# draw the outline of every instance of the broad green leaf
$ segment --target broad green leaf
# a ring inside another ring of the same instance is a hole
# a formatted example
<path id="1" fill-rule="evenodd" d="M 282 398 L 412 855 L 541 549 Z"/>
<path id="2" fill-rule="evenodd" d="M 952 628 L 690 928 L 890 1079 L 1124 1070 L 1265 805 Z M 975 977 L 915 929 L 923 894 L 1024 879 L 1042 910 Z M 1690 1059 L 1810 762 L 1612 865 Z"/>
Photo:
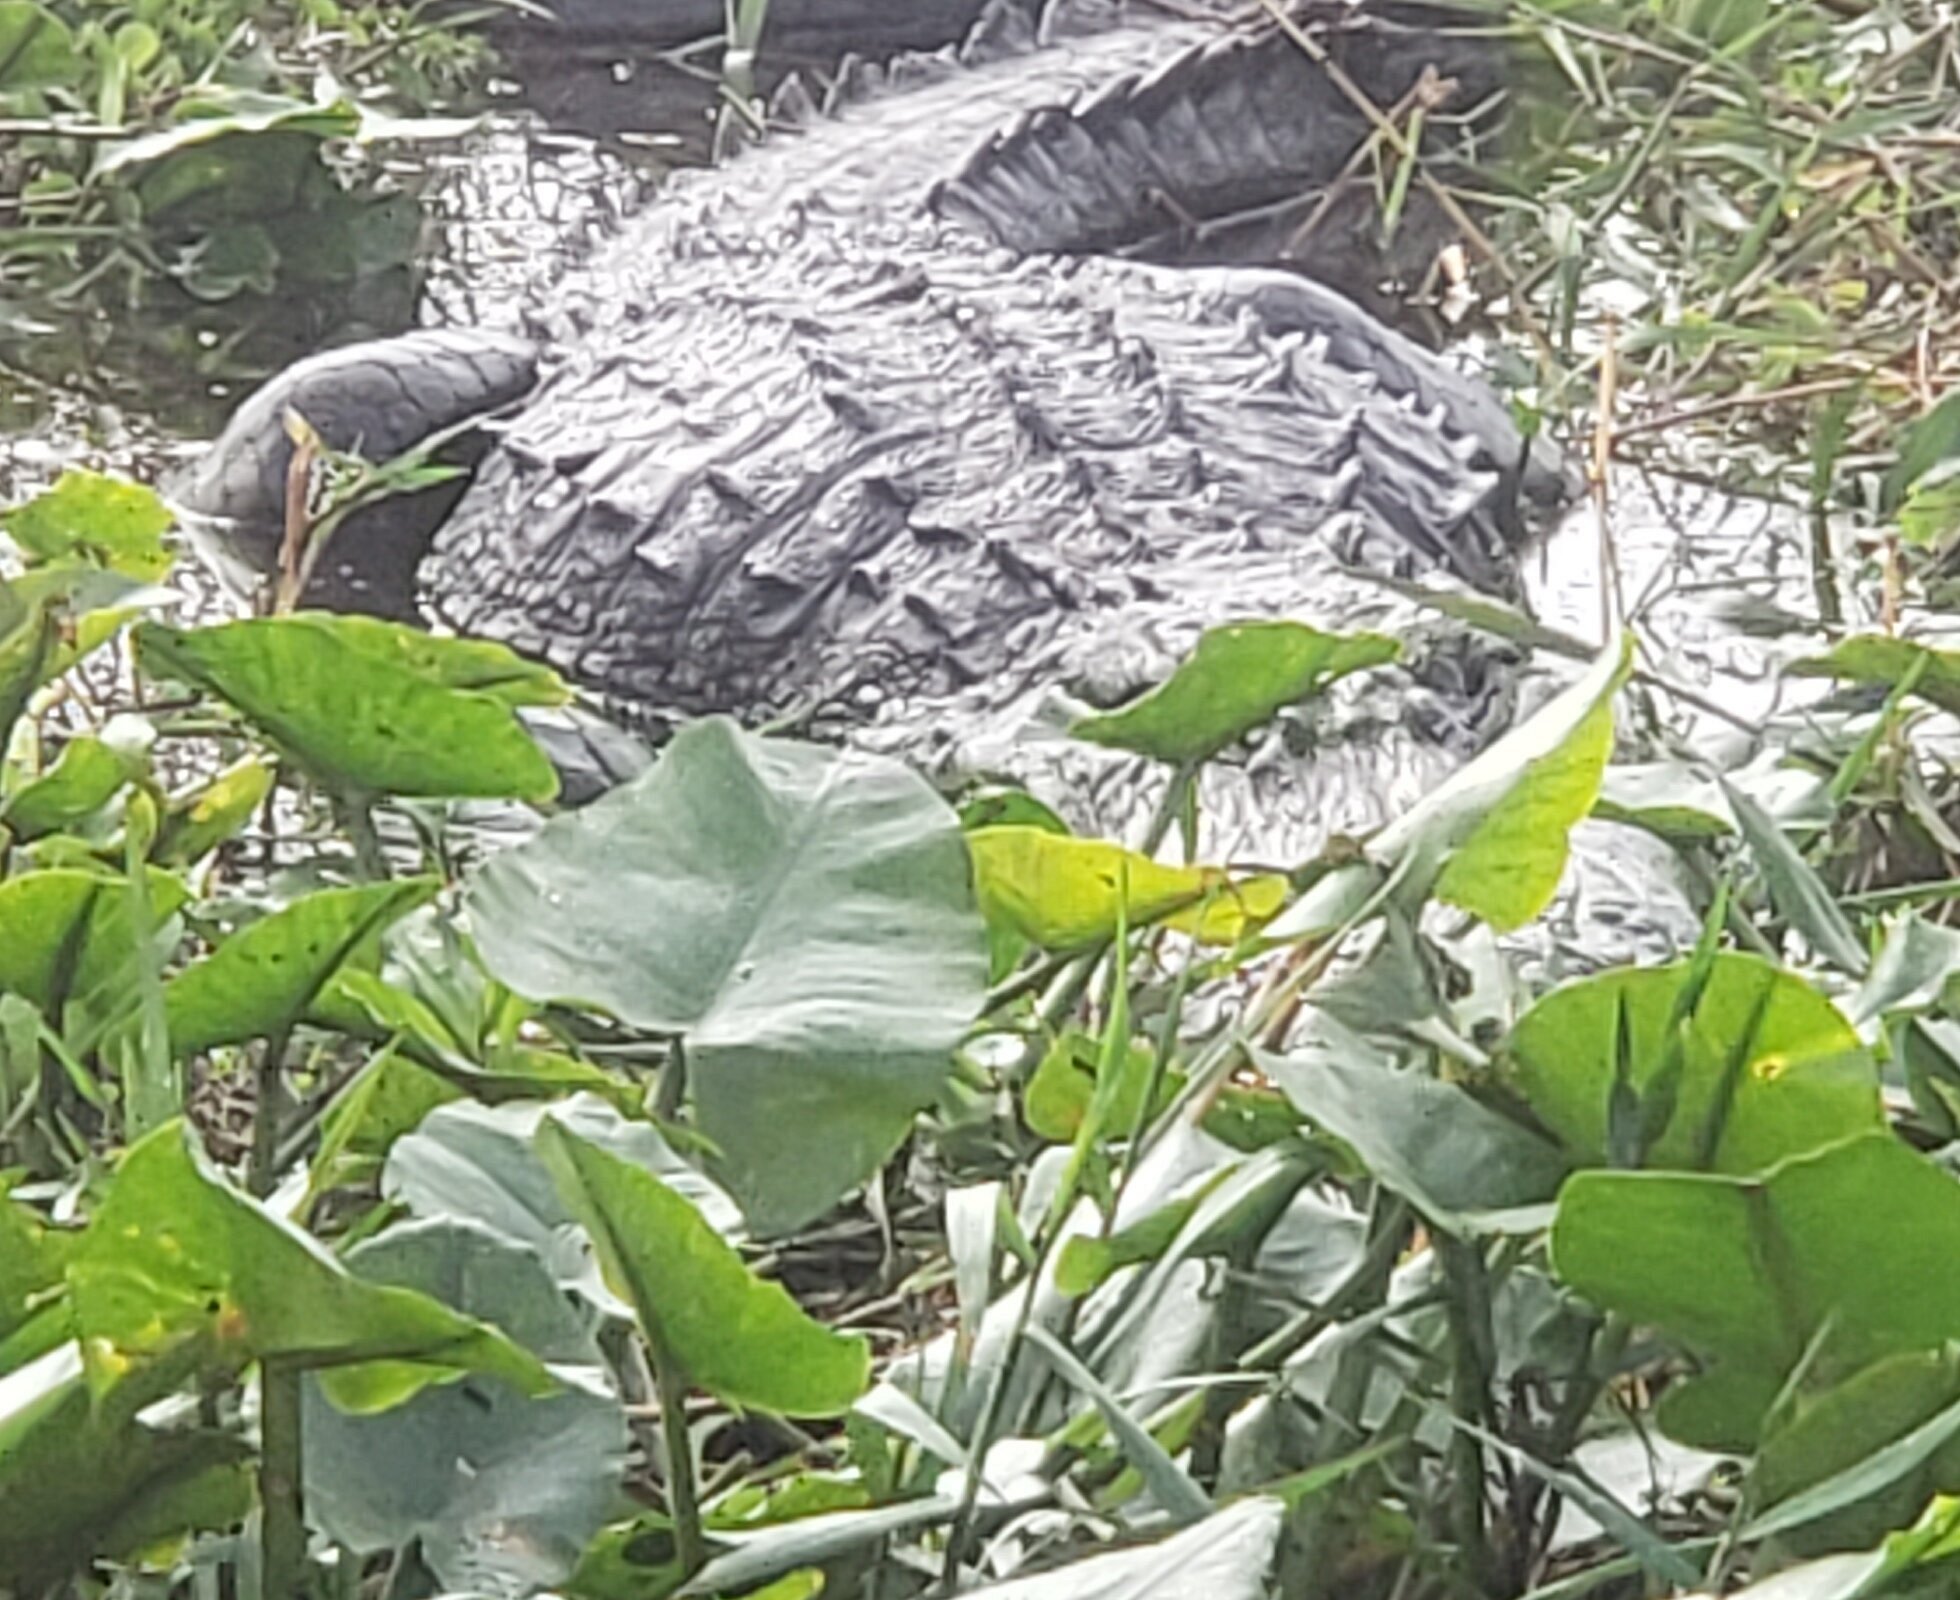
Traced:
<path id="1" fill-rule="evenodd" d="M 1923 549 L 1943 550 L 1960 530 L 1960 458 L 1942 464 L 1913 483 L 1897 515 L 1900 532 L 1907 544 Z"/>
<path id="2" fill-rule="evenodd" d="M 93 997 L 109 1000 L 128 975 L 140 950 L 131 921 L 126 881 L 103 871 L 56 868 L 18 875 L 0 883 L 0 993 L 15 993 L 34 1003 L 49 1019 L 58 1019 L 66 1002 Z M 183 883 L 168 873 L 151 872 L 148 885 L 151 914 L 161 923 L 188 899 Z"/>
<path id="3" fill-rule="evenodd" d="M 1027 1084 L 1023 1101 L 1024 1116 L 1030 1129 L 1043 1139 L 1065 1143 L 1074 1140 L 1097 1090 L 1100 1041 L 1078 1030 L 1067 1030 L 1053 1042 Z M 1155 1047 L 1146 1041 L 1133 1041 L 1128 1047 L 1128 1062 L 1119 1077 L 1120 1091 L 1105 1110 L 1106 1128 L 1124 1135 L 1135 1124 Z M 1152 1111 L 1159 1109 L 1177 1085 L 1167 1073 Z"/>
<path id="4" fill-rule="evenodd" d="M 519 995 L 593 1005 L 634 1026 L 684 1037 L 690 1091 L 701 1132 L 723 1153 L 717 1170 L 759 1232 L 781 1231 L 811 1219 L 875 1170 L 942 1087 L 954 1047 L 984 1005 L 985 930 L 974 909 L 966 851 L 952 814 L 917 776 L 884 759 L 747 734 L 717 718 L 683 729 L 650 772 L 577 812 L 552 819 L 533 839 L 492 859 L 467 887 L 468 916 L 486 968 Z"/>
<path id="5" fill-rule="evenodd" d="M 0 514 L 0 525 L 30 560 L 44 563 L 77 557 L 130 578 L 152 583 L 166 574 L 172 563 L 162 538 L 173 522 L 172 514 L 153 491 L 138 485 L 85 470 L 66 470 L 54 486 L 19 508 Z"/>
<path id="6" fill-rule="evenodd" d="M 1424 802 L 1386 828 L 1369 847 L 1379 860 L 1413 863 L 1416 886 L 1435 871 L 1431 891 L 1503 929 L 1518 926 L 1542 910 L 1556 890 L 1568 854 L 1570 828 L 1591 810 L 1612 744 L 1611 700 L 1631 668 L 1631 643 L 1623 639 L 1603 650 L 1588 672 L 1526 722 L 1482 753 Z"/>
<path id="7" fill-rule="evenodd" d="M 432 674 L 450 640 L 428 639 L 428 653 L 376 651 L 370 628 L 345 626 L 356 619 L 300 614 L 184 631 L 146 623 L 137 633 L 138 651 L 148 671 L 167 673 L 226 701 L 323 782 L 340 789 L 428 798 L 514 798 L 541 802 L 556 794 L 558 780 L 549 762 L 512 713 L 509 683 L 499 682 L 493 691 L 453 688 Z M 452 676 L 481 676 L 481 647 L 465 644 Z"/>
<path id="8" fill-rule="evenodd" d="M 34 0 L 0 0 L 0 109 L 5 107 L 10 96 L 33 90 L 65 86 L 79 81 L 87 71 L 86 59 L 76 48 L 70 28 L 48 6 Z"/>
<path id="9" fill-rule="evenodd" d="M 39 1594 L 97 1557 L 130 1557 L 145 1543 L 183 1532 L 223 1530 L 247 1509 L 238 1493 L 220 1497 L 197 1493 L 215 1474 L 242 1488 L 236 1476 L 250 1449 L 244 1441 L 226 1432 L 181 1421 L 177 1426 L 149 1425 L 137 1419 L 192 1374 L 188 1359 L 122 1374 L 92 1391 L 78 1346 L 69 1341 L 0 1379 L 0 1563 L 0 1584 L 22 1594 Z"/>
<path id="10" fill-rule="evenodd" d="M 469 1220 L 535 1253 L 560 1284 L 611 1310 L 613 1305 L 576 1237 L 576 1218 L 538 1152 L 537 1134 L 547 1119 L 654 1176 L 697 1208 L 714 1231 L 733 1241 L 744 1235 L 741 1215 L 727 1194 L 684 1162 L 652 1124 L 630 1120 L 594 1096 L 580 1095 L 548 1104 L 532 1101 L 489 1107 L 468 1101 L 442 1105 L 394 1142 L 381 1181 L 382 1194 L 420 1218 Z"/>
<path id="11" fill-rule="evenodd" d="M 0 1190 L 0 1342 L 4 1340 L 27 1321 L 38 1298 L 61 1283 L 68 1236 L 51 1232 L 36 1214 Z"/>
<path id="12" fill-rule="evenodd" d="M 69 740 L 48 772 L 22 786 L 7 801 L 0 817 L 17 838 L 27 840 L 67 828 L 100 811 L 141 767 L 101 739 L 85 735 Z"/>
<path id="13" fill-rule="evenodd" d="M 977 829 L 968 835 L 981 906 L 990 922 L 1013 929 L 1034 944 L 1057 950 L 1081 949 L 1114 936 L 1120 911 L 1130 927 L 1182 916 L 1191 932 L 1218 942 L 1233 942 L 1277 912 L 1286 894 L 1285 879 L 1267 876 L 1235 881 L 1220 868 L 1168 865 L 1108 841 L 1078 838 L 1025 825 Z"/>
<path id="14" fill-rule="evenodd" d="M 1943 649 L 1897 635 L 1863 634 L 1844 638 L 1827 651 L 1790 662 L 1784 669 L 1789 676 L 1830 678 L 1841 682 L 1890 688 L 1902 681 L 1910 670 L 1919 669 L 1913 693 L 1946 711 L 1960 713 L 1960 650 Z"/>
<path id="15" fill-rule="evenodd" d="M 1501 1221 L 1495 1214 L 1550 1202 L 1568 1165 L 1556 1148 L 1526 1127 L 1483 1105 L 1463 1089 L 1416 1070 L 1400 1068 L 1373 1046 L 1322 1012 L 1305 1014 L 1283 1055 L 1260 1053 L 1258 1063 L 1302 1114 L 1353 1148 L 1376 1180 L 1407 1199 L 1437 1225 L 1454 1231 L 1483 1229 Z"/>
<path id="16" fill-rule="evenodd" d="M 1960 1486 L 1960 1358 L 1949 1350 L 1910 1352 L 1878 1362 L 1803 1403 L 1794 1416 L 1768 1434 L 1750 1472 L 1750 1503 L 1758 1512 L 1750 1536 L 1778 1533 L 1799 1553 L 1873 1545 L 1894 1528 L 1906 1526 L 1935 1492 Z"/>
<path id="17" fill-rule="evenodd" d="M 1606 647 L 1582 676 L 1526 721 L 1506 734 L 1367 843 L 1364 861 L 1338 866 L 1327 874 L 1266 932 L 1273 938 L 1317 937 L 1343 925 L 1387 885 L 1404 905 L 1416 905 L 1433 896 L 1466 909 L 1501 931 L 1519 927 L 1543 910 L 1555 894 L 1569 854 L 1569 830 L 1594 807 L 1613 740 L 1612 700 L 1631 669 L 1631 641 L 1623 636 Z"/>
<path id="18" fill-rule="evenodd" d="M 1285 708 L 1318 692 L 1343 675 L 1396 660 L 1400 650 L 1395 640 L 1376 634 L 1340 635 L 1285 620 L 1235 623 L 1206 630 L 1193 653 L 1166 681 L 1123 708 L 1077 720 L 1071 732 L 1085 741 L 1131 750 L 1174 765 L 1208 760 Z"/>
<path id="19" fill-rule="evenodd" d="M 831 1416 L 844 1414 L 868 1386 L 869 1350 L 862 1337 L 836 1335 L 806 1315 L 780 1286 L 757 1279 L 692 1204 L 656 1177 L 547 1120 L 538 1131 L 538 1147 L 590 1237 L 608 1284 L 633 1307 L 642 1332 L 698 1386 L 728 1403 L 793 1416 Z"/>
<path id="20" fill-rule="evenodd" d="M 238 834 L 271 791 L 274 775 L 271 765 L 249 756 L 223 771 L 194 793 L 172 802 L 164 815 L 151 858 L 162 864 L 189 866 Z"/>
<path id="21" fill-rule="evenodd" d="M 532 1594 L 564 1579 L 613 1510 L 620 1494 L 629 1436 L 620 1403 L 612 1394 L 593 1332 L 529 1251 L 460 1220 L 397 1226 L 349 1251 L 346 1264 L 363 1280 L 421 1292 L 463 1314 L 498 1328 L 570 1382 L 554 1394 L 532 1399 L 495 1380 L 470 1378 L 422 1391 L 397 1408 L 373 1416 L 348 1416 L 327 1402 L 318 1385 L 308 1385 L 303 1430 L 307 1513 L 316 1527 L 355 1552 L 376 1553 L 418 1545 L 421 1559 L 448 1589 Z"/>
<path id="22" fill-rule="evenodd" d="M 131 166 L 155 162 L 191 146 L 237 134 L 254 134 L 280 131 L 303 134 L 322 139 L 351 138 L 361 130 L 359 109 L 345 99 L 319 105 L 259 91 L 222 85 L 206 85 L 183 97 L 170 124 L 153 132 L 105 147 L 95 167 L 98 177 Z"/>
<path id="23" fill-rule="evenodd" d="M 352 960 L 372 960 L 380 933 L 409 910 L 427 901 L 441 886 L 436 878 L 412 878 L 365 886 L 317 891 L 244 928 L 167 984 L 165 1004 L 173 1050 L 186 1054 L 257 1038 L 280 1038 L 298 1024 L 333 978 Z"/>
<path id="24" fill-rule="evenodd" d="M 1612 689 L 1606 691 L 1557 747 L 1528 761 L 1512 786 L 1485 811 L 1477 825 L 1454 847 L 1433 888 L 1436 897 L 1478 915 L 1500 931 L 1523 927 L 1543 910 L 1555 893 L 1567 862 L 1570 830 L 1592 810 L 1613 741 Z"/>
<path id="25" fill-rule="evenodd" d="M 1908 501 L 1915 486 L 1942 467 L 1960 457 L 1960 395 L 1949 394 L 1910 426 L 1899 444 L 1896 462 L 1882 484 L 1881 506 L 1888 512 L 1897 513 Z"/>
<path id="26" fill-rule="evenodd" d="M 346 1368 L 378 1363 L 411 1370 L 416 1384 L 445 1380 L 470 1372 L 501 1378 L 526 1395 L 550 1393 L 554 1383 L 538 1361 L 499 1333 L 414 1291 L 364 1283 L 302 1231 L 208 1172 L 177 1123 L 141 1140 L 126 1153 L 107 1197 L 71 1253 L 68 1274 L 78 1330 L 96 1383 L 195 1343 L 235 1369 L 253 1360 L 276 1358 L 308 1368 Z M 397 1379 L 389 1398 L 404 1399 L 410 1386 Z"/>
<path id="27" fill-rule="evenodd" d="M 1650 1145 L 1647 1165 L 1746 1173 L 1884 1126 L 1876 1062 L 1834 1004 L 1800 978 L 1749 954 L 1719 953 L 1681 1043 L 1679 1082 L 1671 1092 L 1673 1111 Z M 1574 981 L 1543 998 L 1521 1018 L 1512 1035 L 1509 1060 L 1513 1079 L 1534 1112 L 1580 1164 L 1606 1164 L 1616 1054 L 1625 1040 L 1631 1084 L 1647 1092 L 1664 1064 L 1669 1023 L 1691 970 L 1685 959 L 1660 968 L 1614 971 Z"/>
<path id="28" fill-rule="evenodd" d="M 512 707 L 555 707 L 569 703 L 570 689 L 552 668 L 525 659 L 504 645 L 485 640 L 435 636 L 420 628 L 389 620 L 350 614 L 311 619 L 350 646 L 448 688 L 484 693 Z"/>
<path id="29" fill-rule="evenodd" d="M 1717 1364 L 1713 1373 L 1679 1389 L 1683 1399 L 1718 1381 L 1731 1386 L 1722 1420 L 1755 1424 L 1801 1360 L 1813 1383 L 1829 1383 L 1889 1355 L 1937 1350 L 1960 1337 L 1960 1281 L 1944 1268 L 1960 1245 L 1960 1182 L 1889 1136 L 1879 1132 L 1788 1161 L 1757 1178 L 1659 1172 L 1581 1172 L 1565 1185 L 1552 1235 L 1553 1261 L 1561 1277 L 1596 1304 L 1666 1331 Z M 1681 1436 L 1671 1396 L 1661 1421 Z M 1737 1415 L 1744 1398 L 1757 1406 L 1752 1420 Z"/>
<path id="30" fill-rule="evenodd" d="M 11 623 L 0 623 L 0 750 L 4 750 L 20 717 L 26 712 L 36 690 L 49 675 L 59 651 L 59 627 L 53 610 L 46 606 L 21 607 L 11 614 Z"/>

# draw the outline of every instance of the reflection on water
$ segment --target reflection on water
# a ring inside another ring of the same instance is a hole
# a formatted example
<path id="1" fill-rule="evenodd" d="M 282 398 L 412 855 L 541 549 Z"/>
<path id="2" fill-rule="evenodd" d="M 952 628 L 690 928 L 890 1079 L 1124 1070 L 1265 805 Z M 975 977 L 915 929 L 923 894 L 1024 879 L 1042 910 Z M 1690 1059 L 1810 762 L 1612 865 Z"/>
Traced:
<path id="1" fill-rule="evenodd" d="M 1612 571 L 1621 609 L 1637 631 L 1646 670 L 1708 703 L 1670 698 L 1666 730 L 1703 754 L 1719 756 L 1797 702 L 1791 694 L 1814 697 L 1814 686 L 1786 683 L 1777 675 L 1781 663 L 1816 645 L 1817 609 L 1810 573 L 1807 520 L 1795 507 L 1735 495 L 1704 485 L 1627 470 L 1616 475 L 1607 520 L 1609 539 L 1601 541 L 1599 515 L 1589 504 L 1576 507 L 1560 520 L 1527 566 L 1527 591 L 1534 613 L 1548 625 L 1593 643 L 1602 635 L 1601 572 Z"/>

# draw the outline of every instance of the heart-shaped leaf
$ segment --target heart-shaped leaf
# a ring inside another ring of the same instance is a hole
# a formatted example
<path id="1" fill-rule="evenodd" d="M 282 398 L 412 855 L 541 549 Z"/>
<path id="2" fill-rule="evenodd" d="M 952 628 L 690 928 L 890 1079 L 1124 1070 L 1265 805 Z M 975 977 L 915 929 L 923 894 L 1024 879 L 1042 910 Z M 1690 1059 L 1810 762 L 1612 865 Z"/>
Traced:
<path id="1" fill-rule="evenodd" d="M 685 1038 L 690 1092 L 701 1131 L 723 1152 L 717 1171 L 759 1231 L 780 1231 L 810 1219 L 878 1168 L 947 1076 L 951 1050 L 982 1008 L 986 973 L 983 926 L 974 908 L 965 848 L 953 814 L 919 778 L 895 763 L 854 753 L 748 735 L 720 718 L 683 729 L 649 773 L 577 812 L 552 819 L 534 839 L 493 859 L 468 886 L 466 907 L 486 967 L 519 995 L 594 1005 L 630 1024 Z"/>

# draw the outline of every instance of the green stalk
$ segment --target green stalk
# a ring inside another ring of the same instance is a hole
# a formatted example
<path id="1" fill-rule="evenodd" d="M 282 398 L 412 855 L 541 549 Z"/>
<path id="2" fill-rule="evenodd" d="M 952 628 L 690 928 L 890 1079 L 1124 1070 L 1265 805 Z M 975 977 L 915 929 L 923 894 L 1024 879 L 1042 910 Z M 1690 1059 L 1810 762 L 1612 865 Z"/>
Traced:
<path id="1" fill-rule="evenodd" d="M 261 1513 L 262 1596 L 269 1600 L 302 1594 L 306 1548 L 302 1493 L 301 1368 L 273 1358 L 260 1362 L 260 1444 L 258 1482 Z M 279 1132 L 284 1105 L 283 1064 L 290 1037 L 283 1033 L 268 1040 L 259 1060 L 252 1149 L 246 1177 L 248 1192 L 262 1200 L 271 1194 L 278 1181 Z"/>
<path id="2" fill-rule="evenodd" d="M 673 1522 L 677 1559 L 684 1579 L 693 1576 L 705 1564 L 706 1556 L 691 1441 L 685 1412 L 686 1381 L 674 1359 L 656 1339 L 649 1341 L 660 1411 L 663 1443 L 666 1460 L 669 1509 Z"/>
<path id="3" fill-rule="evenodd" d="M 349 792 L 341 796 L 339 806 L 361 876 L 368 881 L 384 883 L 390 876 L 386 859 L 374 823 L 371 797 L 363 793 Z"/>
<path id="4" fill-rule="evenodd" d="M 1438 1231 L 1433 1244 L 1447 1284 L 1446 1311 L 1451 1333 L 1452 1408 L 1456 1415 L 1481 1430 L 1492 1430 L 1495 1420 L 1491 1397 L 1494 1363 L 1490 1317 L 1490 1285 L 1484 1261 L 1476 1247 Z M 1456 1428 L 1450 1443 L 1450 1522 L 1466 1575 L 1484 1594 L 1498 1593 L 1501 1583 L 1487 1528 L 1486 1471 L 1483 1440 L 1469 1428 Z"/>
<path id="5" fill-rule="evenodd" d="M 299 1367 L 269 1358 L 260 1363 L 260 1455 L 258 1482 L 261 1511 L 261 1594 L 264 1600 L 286 1600 L 304 1593 L 306 1542 L 302 1497 L 301 1374 Z"/>

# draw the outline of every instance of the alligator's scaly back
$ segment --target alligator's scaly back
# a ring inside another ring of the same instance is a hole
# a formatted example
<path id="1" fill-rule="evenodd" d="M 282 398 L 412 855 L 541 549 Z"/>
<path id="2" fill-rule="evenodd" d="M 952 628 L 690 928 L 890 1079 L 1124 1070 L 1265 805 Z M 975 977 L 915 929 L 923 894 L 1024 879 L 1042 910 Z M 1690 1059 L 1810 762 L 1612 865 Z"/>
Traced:
<path id="1" fill-rule="evenodd" d="M 1051 682 L 1108 698 L 1161 674 L 1208 621 L 1281 613 L 1344 627 L 1407 619 L 1345 568 L 1448 573 L 1488 588 L 1509 588 L 1517 488 L 1536 471 L 1496 400 L 1332 294 L 1278 271 L 1168 267 L 1096 253 L 1127 236 L 1329 180 L 1370 128 L 1289 37 L 1088 0 L 1049 7 L 1041 24 L 999 0 L 967 49 L 852 75 L 840 110 L 713 171 L 683 175 L 535 317 L 547 371 L 536 395 L 509 426 L 422 568 L 431 601 L 446 620 L 544 657 L 648 720 L 718 710 L 792 719 L 958 767 L 1049 777 L 1086 821 L 1111 825 L 1146 792 L 1111 754 L 1026 736 Z M 1510 677 L 1467 645 L 1433 658 L 1415 681 L 1345 694 L 1319 721 L 1306 762 L 1274 745 L 1263 770 L 1220 775 L 1227 827 L 1259 816 L 1258 854 L 1306 849 L 1330 826 L 1365 827 L 1431 783 L 1502 716 Z M 1475 46 L 1420 33 L 1385 40 L 1337 26 L 1326 42 L 1378 104 L 1395 104 L 1431 65 L 1480 94 L 1490 70 Z"/>

